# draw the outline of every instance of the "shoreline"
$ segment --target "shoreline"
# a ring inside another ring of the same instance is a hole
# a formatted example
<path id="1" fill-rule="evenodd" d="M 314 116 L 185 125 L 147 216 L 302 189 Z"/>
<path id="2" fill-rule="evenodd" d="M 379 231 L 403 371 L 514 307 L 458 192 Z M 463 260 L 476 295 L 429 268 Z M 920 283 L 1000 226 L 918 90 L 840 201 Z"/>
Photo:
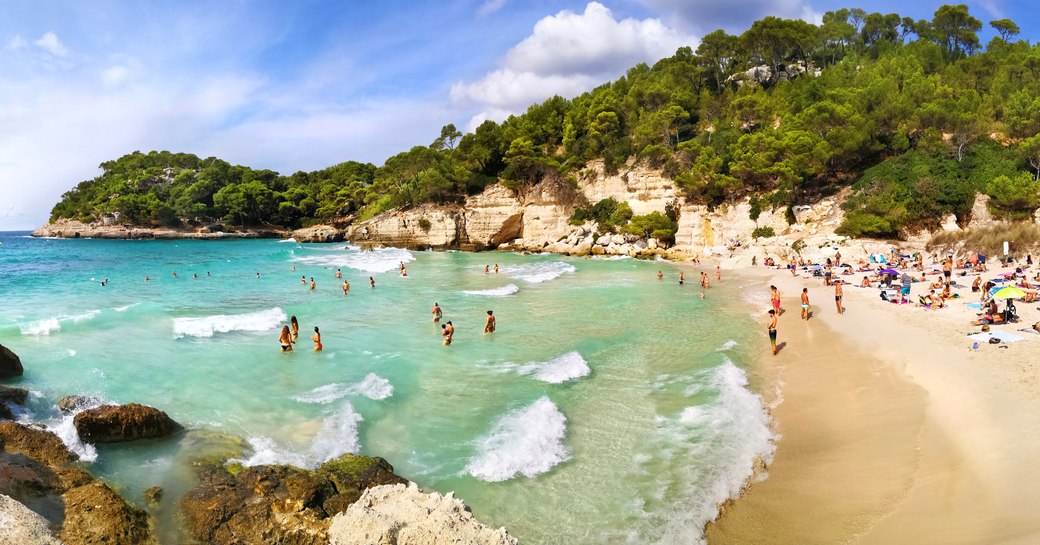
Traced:
<path id="1" fill-rule="evenodd" d="M 1040 537 L 1040 518 L 1031 507 L 1040 504 L 1040 492 L 1031 487 L 1040 477 L 1031 454 L 1040 451 L 1040 390 L 1031 359 L 1040 337 L 969 353 L 965 333 L 977 330 L 966 324 L 975 314 L 963 303 L 976 300 L 961 286 L 962 298 L 948 308 L 932 312 L 910 305 L 890 305 L 879 300 L 876 289 L 844 287 L 846 314 L 837 316 L 832 289 L 815 280 L 791 277 L 787 270 L 744 269 L 729 273 L 753 289 L 762 290 L 762 315 L 767 307 L 767 286 L 772 283 L 781 290 L 784 312 L 779 325 L 781 352 L 773 359 L 763 334 L 760 364 L 768 392 L 780 384 L 780 398 L 771 411 L 778 437 L 776 454 L 765 473 L 752 476 L 741 497 L 720 507 L 720 516 L 705 529 L 709 544 L 750 543 L 1027 543 Z M 802 287 L 808 287 L 814 315 L 808 322 L 800 321 L 798 299 Z M 1021 305 L 1022 324 L 1032 323 L 1036 310 Z"/>

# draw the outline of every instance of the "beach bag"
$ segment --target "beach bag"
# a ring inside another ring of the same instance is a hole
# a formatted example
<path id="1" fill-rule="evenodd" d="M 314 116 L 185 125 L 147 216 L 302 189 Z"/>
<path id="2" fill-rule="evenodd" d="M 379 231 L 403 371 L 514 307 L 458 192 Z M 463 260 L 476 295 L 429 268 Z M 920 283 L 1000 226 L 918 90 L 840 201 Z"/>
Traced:
<path id="1" fill-rule="evenodd" d="M 998 344 L 1002 341 L 1000 339 L 995 337 L 991 337 L 988 342 L 991 344 Z"/>

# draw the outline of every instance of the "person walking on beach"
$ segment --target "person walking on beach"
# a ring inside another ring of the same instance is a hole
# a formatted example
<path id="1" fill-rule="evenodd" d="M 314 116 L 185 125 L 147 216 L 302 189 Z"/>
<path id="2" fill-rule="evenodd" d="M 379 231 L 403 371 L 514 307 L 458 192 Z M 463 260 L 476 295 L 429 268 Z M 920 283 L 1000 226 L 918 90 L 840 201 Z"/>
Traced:
<path id="1" fill-rule="evenodd" d="M 808 320 L 810 313 L 810 306 L 809 299 L 807 293 L 807 288 L 803 288 L 801 296 L 801 316 L 803 320 Z"/>
<path id="2" fill-rule="evenodd" d="M 433 318 L 433 323 L 439 322 L 443 315 L 442 310 L 439 306 L 437 302 L 435 302 L 432 312 Z"/>
<path id="3" fill-rule="evenodd" d="M 780 315 L 780 293 L 775 285 L 770 285 L 771 295 L 771 303 L 776 315 Z"/>
<path id="4" fill-rule="evenodd" d="M 294 314 L 290 319 L 291 329 L 291 335 L 290 339 L 292 343 L 296 343 L 298 336 L 299 326 L 297 318 Z"/>
<path id="5" fill-rule="evenodd" d="M 768 311 L 769 319 L 767 326 L 767 330 L 770 340 L 772 352 L 774 356 L 777 354 L 777 313 L 771 309 Z"/>
<path id="6" fill-rule="evenodd" d="M 843 281 L 839 279 L 834 282 L 835 288 L 835 300 L 838 314 L 841 315 L 844 311 L 842 303 L 842 298 L 843 294 L 842 287 Z"/>
<path id="7" fill-rule="evenodd" d="M 312 336 L 312 340 L 314 343 L 314 351 L 322 351 L 323 347 L 321 341 L 321 337 L 318 326 L 314 326 L 314 335 Z"/>
<path id="8" fill-rule="evenodd" d="M 487 317 L 486 324 L 484 330 L 485 334 L 494 332 L 496 327 L 496 319 L 493 314 L 493 310 L 487 310 Z"/>
<path id="9" fill-rule="evenodd" d="M 279 337 L 279 343 L 283 352 L 293 351 L 292 344 L 292 339 L 290 330 L 288 326 L 283 326 L 282 330 Z"/>
<path id="10" fill-rule="evenodd" d="M 454 330 L 454 328 L 451 321 L 448 321 L 446 324 L 442 325 L 442 329 L 443 345 L 446 346 L 450 345 L 452 341 Z"/>
<path id="11" fill-rule="evenodd" d="M 901 299 L 901 303 L 907 303 L 911 288 L 912 281 L 913 281 L 911 277 L 908 273 L 904 272 L 901 277 L 901 287 L 900 291 Z"/>

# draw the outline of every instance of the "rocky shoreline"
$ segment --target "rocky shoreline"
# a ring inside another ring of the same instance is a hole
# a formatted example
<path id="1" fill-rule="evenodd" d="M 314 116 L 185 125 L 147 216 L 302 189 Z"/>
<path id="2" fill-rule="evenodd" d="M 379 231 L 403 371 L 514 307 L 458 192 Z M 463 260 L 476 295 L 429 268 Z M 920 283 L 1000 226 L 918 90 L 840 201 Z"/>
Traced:
<path id="1" fill-rule="evenodd" d="M 167 438 L 189 452 L 197 483 L 176 504 L 183 535 L 178 543 L 243 545 L 277 543 L 305 545 L 385 543 L 403 545 L 451 543 L 462 545 L 515 545 L 516 541 L 503 529 L 492 529 L 476 521 L 467 507 L 450 495 L 421 492 L 415 484 L 394 473 L 393 467 L 383 458 L 345 454 L 312 470 L 286 465 L 261 465 L 248 467 L 229 461 L 244 454 L 243 440 L 199 430 L 186 430 L 159 409 L 138 404 L 93 406 L 97 401 L 70 395 L 55 404 L 65 413 L 75 413 L 74 425 L 81 439 L 99 443 Z M 155 510 L 164 493 L 158 486 L 145 490 L 141 507 L 89 473 L 86 466 L 52 430 L 13 417 L 29 396 L 26 389 L 0 386 L 0 543 L 26 545 L 158 545 Z M 0 345 L 0 380 L 20 377 L 24 373 L 20 358 Z"/>

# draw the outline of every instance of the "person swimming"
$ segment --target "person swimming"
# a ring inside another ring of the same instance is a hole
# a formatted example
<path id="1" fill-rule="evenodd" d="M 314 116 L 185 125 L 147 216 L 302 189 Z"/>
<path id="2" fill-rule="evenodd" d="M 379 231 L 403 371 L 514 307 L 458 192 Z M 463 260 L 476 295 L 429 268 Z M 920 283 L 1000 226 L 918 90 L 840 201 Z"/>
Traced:
<path id="1" fill-rule="evenodd" d="M 291 329 L 291 342 L 294 343 L 297 341 L 298 337 L 299 326 L 297 318 L 294 314 L 290 319 Z"/>
<path id="2" fill-rule="evenodd" d="M 293 351 L 292 344 L 292 338 L 289 326 L 283 326 L 282 330 L 279 337 L 279 343 L 283 352 Z"/>
<path id="3" fill-rule="evenodd" d="M 312 340 L 314 343 L 314 351 L 320 351 L 324 348 L 321 342 L 321 337 L 318 326 L 314 326 L 314 335 L 312 336 Z"/>
<path id="4" fill-rule="evenodd" d="M 484 330 L 485 334 L 494 332 L 496 327 L 496 319 L 493 314 L 493 310 L 487 310 L 487 317 L 486 324 Z"/>

